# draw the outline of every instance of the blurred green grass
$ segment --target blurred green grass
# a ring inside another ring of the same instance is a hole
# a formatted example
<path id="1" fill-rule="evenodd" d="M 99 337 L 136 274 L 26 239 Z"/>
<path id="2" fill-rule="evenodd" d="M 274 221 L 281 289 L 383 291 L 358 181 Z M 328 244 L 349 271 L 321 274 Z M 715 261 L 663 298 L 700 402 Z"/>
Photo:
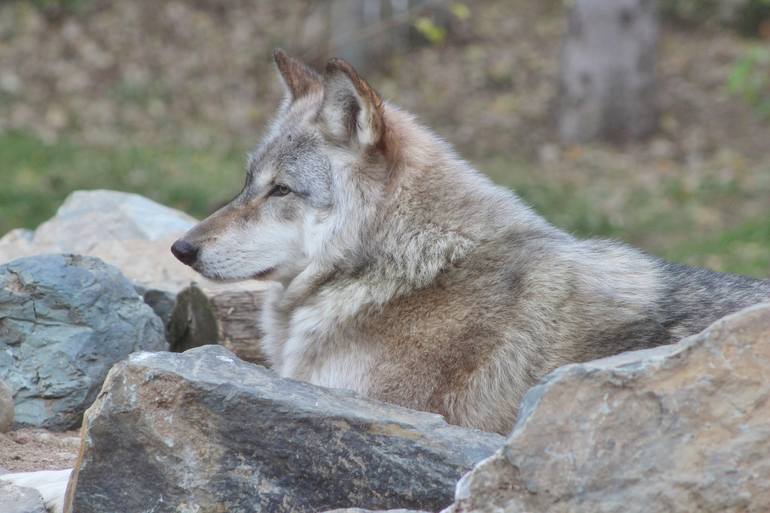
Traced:
<path id="1" fill-rule="evenodd" d="M 579 237 L 611 238 L 629 243 L 649 253 L 671 261 L 711 268 L 720 271 L 770 278 L 770 170 L 761 165 L 725 179 L 723 167 L 717 166 L 711 172 L 701 169 L 697 173 L 687 172 L 686 166 L 658 177 L 655 169 L 644 170 L 617 168 L 618 163 L 595 163 L 590 155 L 585 162 L 565 163 L 549 173 L 545 167 L 508 159 L 490 161 L 479 166 L 497 183 L 510 187 L 552 223 Z"/>
<path id="2" fill-rule="evenodd" d="M 769 196 L 765 186 L 745 185 L 738 181 L 703 177 L 694 184 L 674 173 L 650 187 L 641 187 L 629 182 L 627 171 L 565 165 L 569 172 L 548 173 L 532 163 L 508 158 L 476 163 L 497 182 L 512 188 L 551 222 L 581 237 L 597 236 L 623 240 L 656 255 L 679 262 L 710 267 L 718 270 L 765 277 L 770 275 L 770 220 L 767 207 L 761 206 Z M 111 148 L 63 142 L 51 144 L 21 133 L 0 134 L 0 172 L 3 186 L 0 190 L 0 235 L 16 227 L 33 228 L 53 215 L 64 198 L 73 190 L 105 188 L 138 193 L 201 218 L 236 194 L 242 185 L 245 149 L 192 149 L 174 146 Z M 761 208 L 739 215 L 733 215 L 737 205 L 749 205 L 753 202 Z M 729 221 L 703 224 L 701 217 L 724 215 Z"/>
<path id="3" fill-rule="evenodd" d="M 245 151 L 214 149 L 207 150 L 183 148 L 174 146 L 115 148 L 79 145 L 69 142 L 46 143 L 36 138 L 18 133 L 0 135 L 0 172 L 3 186 L 0 190 L 0 233 L 19 227 L 33 228 L 53 215 L 61 202 L 71 191 L 79 189 L 112 189 L 139 193 L 161 203 L 173 206 L 200 217 L 226 201 L 241 189 Z"/>

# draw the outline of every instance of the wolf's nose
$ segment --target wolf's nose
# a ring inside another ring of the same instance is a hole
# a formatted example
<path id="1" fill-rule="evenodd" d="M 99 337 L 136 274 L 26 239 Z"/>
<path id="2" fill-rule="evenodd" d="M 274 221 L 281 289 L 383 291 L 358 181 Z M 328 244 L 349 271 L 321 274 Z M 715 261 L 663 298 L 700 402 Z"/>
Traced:
<path id="1" fill-rule="evenodd" d="M 171 251 L 178 260 L 187 265 L 192 265 L 196 260 L 199 252 L 199 248 L 182 239 L 178 239 L 171 247 Z"/>

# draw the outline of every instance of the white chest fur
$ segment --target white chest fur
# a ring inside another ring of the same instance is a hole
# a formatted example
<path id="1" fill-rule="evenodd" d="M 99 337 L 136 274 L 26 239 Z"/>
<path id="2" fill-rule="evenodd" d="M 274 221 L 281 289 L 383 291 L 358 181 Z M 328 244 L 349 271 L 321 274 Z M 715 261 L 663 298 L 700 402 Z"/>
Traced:
<path id="1" fill-rule="evenodd" d="M 310 306 L 303 306 L 284 314 L 277 308 L 282 289 L 271 289 L 266 299 L 262 317 L 263 339 L 261 344 L 274 369 L 280 376 L 309 382 L 315 385 L 352 390 L 365 395 L 369 388 L 369 377 L 374 361 L 374 355 L 365 342 L 357 340 L 353 334 L 343 332 L 338 311 L 326 301 Z"/>

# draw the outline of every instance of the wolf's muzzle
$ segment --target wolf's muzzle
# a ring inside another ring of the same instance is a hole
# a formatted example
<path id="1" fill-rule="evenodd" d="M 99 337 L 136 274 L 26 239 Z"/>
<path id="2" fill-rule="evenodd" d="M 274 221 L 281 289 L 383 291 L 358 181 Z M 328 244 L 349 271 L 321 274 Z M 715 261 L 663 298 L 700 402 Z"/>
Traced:
<path id="1" fill-rule="evenodd" d="M 178 239 L 171 247 L 171 251 L 177 259 L 188 266 L 193 264 L 197 259 L 199 248 L 182 239 Z"/>

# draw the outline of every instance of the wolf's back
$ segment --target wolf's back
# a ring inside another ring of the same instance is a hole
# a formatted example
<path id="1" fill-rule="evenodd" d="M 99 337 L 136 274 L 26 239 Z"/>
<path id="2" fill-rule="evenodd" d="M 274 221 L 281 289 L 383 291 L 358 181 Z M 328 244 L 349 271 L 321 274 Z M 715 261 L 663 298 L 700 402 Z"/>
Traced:
<path id="1" fill-rule="evenodd" d="M 528 282 L 543 284 L 534 293 L 537 299 L 516 307 L 516 311 L 536 310 L 534 318 L 556 319 L 553 334 L 547 325 L 542 325 L 534 340 L 551 340 L 546 346 L 560 348 L 554 359 L 560 362 L 585 361 L 610 356 L 623 352 L 670 344 L 701 331 L 720 318 L 752 305 L 770 301 L 770 281 L 667 262 L 617 242 L 593 239 L 585 241 L 553 238 L 553 243 L 544 245 L 545 253 L 535 254 L 532 247 L 523 247 L 516 261 L 529 260 L 533 276 Z M 531 322 L 525 319 L 512 328 L 523 330 L 531 329 Z"/>

